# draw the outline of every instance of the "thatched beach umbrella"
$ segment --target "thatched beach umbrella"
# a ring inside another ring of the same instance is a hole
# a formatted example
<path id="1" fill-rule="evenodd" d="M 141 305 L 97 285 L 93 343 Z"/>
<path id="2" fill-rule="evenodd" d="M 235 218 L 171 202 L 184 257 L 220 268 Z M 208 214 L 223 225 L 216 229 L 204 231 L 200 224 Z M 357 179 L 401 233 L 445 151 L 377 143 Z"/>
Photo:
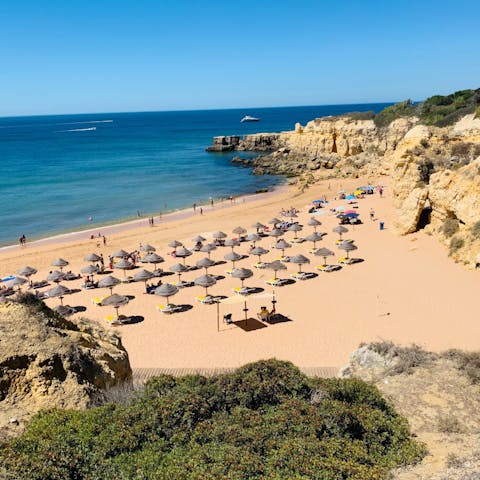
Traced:
<path id="1" fill-rule="evenodd" d="M 232 251 L 225 255 L 224 258 L 225 260 L 233 262 L 232 263 L 232 267 L 234 270 L 235 266 L 235 262 L 240 260 L 244 257 L 243 256 L 237 253 L 232 250 Z"/>
<path id="2" fill-rule="evenodd" d="M 189 267 L 185 266 L 184 264 L 178 263 L 170 267 L 169 266 L 169 270 L 175 273 L 177 273 L 178 277 L 178 281 L 179 279 L 177 286 L 183 285 L 181 279 L 181 274 L 189 270 Z"/>
<path id="3" fill-rule="evenodd" d="M 321 241 L 323 237 L 323 236 L 321 233 L 315 232 L 305 237 L 305 240 L 313 242 L 313 247 L 315 250 L 316 246 L 316 242 Z"/>
<path id="4" fill-rule="evenodd" d="M 303 228 L 300 224 L 296 223 L 290 225 L 287 230 L 289 231 L 293 231 L 294 233 L 294 239 L 297 239 L 297 232 L 298 232 L 304 229 Z"/>
<path id="5" fill-rule="evenodd" d="M 198 235 L 194 237 L 193 236 L 192 241 L 196 243 L 201 243 L 207 240 L 203 237 L 204 236 Z"/>
<path id="6" fill-rule="evenodd" d="M 168 243 L 168 246 L 174 248 L 175 254 L 176 255 L 178 246 L 179 247 L 183 247 L 183 243 L 180 242 L 176 240 L 171 241 L 173 242 Z"/>
<path id="7" fill-rule="evenodd" d="M 317 227 L 323 224 L 318 220 L 316 218 L 312 217 L 308 222 L 307 224 L 310 226 L 313 226 L 314 230 L 315 233 L 317 228 Z"/>
<path id="8" fill-rule="evenodd" d="M 358 249 L 358 247 L 351 242 L 345 242 L 345 241 L 338 245 L 338 248 L 344 250 L 346 253 L 346 257 L 348 260 L 349 256 L 349 252 L 353 251 Z"/>
<path id="9" fill-rule="evenodd" d="M 298 218 L 298 217 L 297 213 L 293 210 L 291 210 L 290 212 L 289 210 L 288 216 L 289 216 L 291 221 L 293 221 L 293 218 Z"/>
<path id="10" fill-rule="evenodd" d="M 176 251 L 175 256 L 183 259 L 184 265 L 185 265 L 185 258 L 192 255 L 192 252 L 182 246 Z"/>
<path id="11" fill-rule="evenodd" d="M 111 293 L 112 295 L 113 287 L 121 283 L 121 281 L 117 278 L 110 275 L 108 275 L 108 276 L 102 279 L 98 282 L 98 287 L 103 288 L 109 288 Z"/>
<path id="12" fill-rule="evenodd" d="M 282 230 L 277 228 L 274 228 L 267 234 L 272 237 L 277 238 L 284 235 L 286 233 Z"/>
<path id="13" fill-rule="evenodd" d="M 28 280 L 22 277 L 21 277 L 18 276 L 13 279 L 7 282 L 7 285 L 9 288 L 18 287 L 18 290 L 20 290 L 20 288 L 23 284 L 27 283 Z"/>
<path id="14" fill-rule="evenodd" d="M 129 253 L 122 249 L 121 249 L 114 252 L 113 252 L 111 256 L 114 258 L 123 258 L 128 256 L 129 254 Z"/>
<path id="15" fill-rule="evenodd" d="M 275 272 L 275 276 L 274 277 L 276 281 L 277 279 L 277 272 L 281 270 L 286 270 L 287 268 L 285 265 L 285 264 L 278 260 L 275 260 L 274 262 L 268 263 L 266 267 L 269 269 L 273 270 Z"/>
<path id="16" fill-rule="evenodd" d="M 238 226 L 231 232 L 240 236 L 245 235 L 247 232 L 248 231 L 244 228 L 240 226 Z"/>
<path id="17" fill-rule="evenodd" d="M 216 264 L 217 263 L 209 258 L 206 257 L 201 259 L 196 262 L 196 266 L 199 268 L 205 268 L 205 274 L 207 274 L 208 273 L 208 269 Z"/>
<path id="18" fill-rule="evenodd" d="M 246 239 L 251 242 L 253 243 L 254 247 L 255 247 L 256 242 L 261 240 L 261 238 L 258 234 L 254 233 L 251 233 L 247 235 Z"/>
<path id="19" fill-rule="evenodd" d="M 169 304 L 169 297 L 170 297 L 174 295 L 179 291 L 178 287 L 174 285 L 169 283 L 165 283 L 155 289 L 154 293 L 159 296 L 164 297 L 167 299 L 167 304 Z"/>
<path id="20" fill-rule="evenodd" d="M 205 294 L 207 297 L 208 293 L 208 288 L 216 284 L 216 279 L 212 276 L 206 274 L 196 278 L 194 281 L 195 285 L 205 288 Z"/>
<path id="21" fill-rule="evenodd" d="M 219 239 L 223 239 L 227 237 L 227 234 L 221 231 L 217 231 L 212 234 L 212 237 L 218 240 Z"/>
<path id="22" fill-rule="evenodd" d="M 56 270 L 51 272 L 47 275 L 47 281 L 52 281 L 56 283 L 60 283 L 63 279 L 64 281 L 65 273 Z"/>
<path id="23" fill-rule="evenodd" d="M 28 266 L 24 266 L 26 267 L 23 267 L 19 270 L 17 272 L 18 275 L 20 275 L 24 276 L 28 278 L 33 275 L 37 273 L 37 271 L 35 268 Z"/>
<path id="24" fill-rule="evenodd" d="M 342 234 L 349 232 L 347 228 L 340 225 L 336 227 L 332 229 L 332 231 L 339 234 L 339 239 L 342 240 Z"/>
<path id="25" fill-rule="evenodd" d="M 282 251 L 282 256 L 283 258 L 284 254 L 285 249 L 289 248 L 292 246 L 289 243 L 282 239 L 278 241 L 274 246 L 275 249 L 278 249 Z"/>
<path id="26" fill-rule="evenodd" d="M 62 270 L 63 272 L 63 268 L 68 265 L 69 265 L 69 262 L 61 258 L 58 258 L 51 263 L 51 266 L 59 267 L 61 272 Z"/>
<path id="27" fill-rule="evenodd" d="M 60 301 L 63 306 L 63 298 L 65 295 L 70 293 L 70 290 L 66 287 L 62 285 L 57 285 L 57 286 L 47 291 L 47 293 L 48 297 L 52 297 L 50 298 L 56 297 L 60 298 Z"/>
<path id="28" fill-rule="evenodd" d="M 317 250 L 316 250 L 314 254 L 317 256 L 323 257 L 324 259 L 324 264 L 322 265 L 326 266 L 327 264 L 327 257 L 329 256 L 333 256 L 334 254 L 335 253 L 327 248 L 321 248 Z"/>
<path id="29" fill-rule="evenodd" d="M 279 223 L 281 223 L 281 220 L 275 217 L 273 218 L 272 219 L 268 221 L 268 224 L 274 225 L 274 226 Z"/>
<path id="30" fill-rule="evenodd" d="M 290 262 L 295 264 L 299 265 L 299 273 L 303 272 L 302 271 L 302 265 L 310 263 L 310 261 L 308 258 L 301 254 L 300 254 L 292 257 L 291 256 Z"/>
<path id="31" fill-rule="evenodd" d="M 61 304 L 54 307 L 53 310 L 61 316 L 66 317 L 76 313 L 76 310 L 72 307 L 65 305 Z"/>
<path id="32" fill-rule="evenodd" d="M 85 261 L 94 263 L 97 262 L 101 261 L 101 257 L 98 255 L 94 253 L 93 253 L 86 255 L 84 258 Z"/>
<path id="33" fill-rule="evenodd" d="M 155 268 L 157 267 L 155 266 L 160 263 L 164 262 L 164 258 L 159 255 L 153 252 L 143 257 L 143 262 L 150 263 L 154 265 L 154 275 L 157 276 L 161 274 L 163 270 Z"/>
<path id="34" fill-rule="evenodd" d="M 264 230 L 266 226 L 263 224 L 259 222 L 257 222 L 253 224 L 252 227 L 256 229 L 258 235 L 260 229 Z"/>
<path id="35" fill-rule="evenodd" d="M 154 277 L 153 273 L 149 271 L 144 269 L 140 269 L 140 270 L 136 272 L 133 276 L 133 280 L 136 281 L 142 281 L 145 283 L 145 287 L 147 281 Z"/>
<path id="36" fill-rule="evenodd" d="M 98 268 L 94 265 L 91 264 L 84 267 L 80 270 L 81 273 L 89 275 L 98 273 Z"/>
<path id="37" fill-rule="evenodd" d="M 207 244 L 202 246 L 200 249 L 201 252 L 206 253 L 208 254 L 208 258 L 210 258 L 211 252 L 212 251 L 217 249 L 216 245 L 212 243 L 211 244 Z"/>
<path id="38" fill-rule="evenodd" d="M 234 239 L 226 239 L 224 243 L 225 246 L 230 246 L 232 249 L 233 252 L 233 248 L 240 245 L 240 243 L 238 240 Z"/>
<path id="39" fill-rule="evenodd" d="M 139 248 L 140 251 L 149 253 L 157 251 L 155 250 L 157 249 L 153 246 L 149 244 L 143 244 L 145 245 L 141 245 Z"/>
<path id="40" fill-rule="evenodd" d="M 120 269 L 124 271 L 124 277 L 126 277 L 126 270 L 132 269 L 133 267 L 133 263 L 129 261 L 122 259 L 121 260 L 115 263 L 114 266 L 115 269 Z"/>
<path id="41" fill-rule="evenodd" d="M 250 251 L 250 254 L 254 255 L 259 257 L 259 262 L 261 262 L 261 256 L 266 254 L 270 251 L 268 250 L 267 250 L 262 247 L 256 247 Z"/>
<path id="42" fill-rule="evenodd" d="M 120 307 L 128 303 L 130 299 L 126 296 L 124 296 L 116 294 L 112 294 L 101 301 L 100 305 L 103 306 L 113 306 L 116 312 L 116 317 L 118 321 L 119 317 L 118 311 Z"/>
<path id="43" fill-rule="evenodd" d="M 244 280 L 249 278 L 253 276 L 253 272 L 249 269 L 243 268 L 235 268 L 232 273 L 232 277 L 240 279 L 242 288 L 243 288 L 244 284 Z"/>

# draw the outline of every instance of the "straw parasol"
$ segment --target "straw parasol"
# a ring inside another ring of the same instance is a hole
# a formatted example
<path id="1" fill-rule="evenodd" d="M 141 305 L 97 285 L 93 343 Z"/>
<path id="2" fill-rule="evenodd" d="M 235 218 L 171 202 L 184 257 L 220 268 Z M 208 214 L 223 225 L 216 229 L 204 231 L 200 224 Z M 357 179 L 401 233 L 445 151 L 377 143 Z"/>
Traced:
<path id="1" fill-rule="evenodd" d="M 89 275 L 98 273 L 98 268 L 94 265 L 91 264 L 84 267 L 80 270 L 81 273 Z"/>
<path id="2" fill-rule="evenodd" d="M 23 284 L 27 283 L 27 279 L 26 279 L 22 277 L 16 277 L 8 282 L 7 281 L 7 286 L 10 287 L 18 287 L 18 290 L 20 290 L 20 288 Z"/>
<path id="3" fill-rule="evenodd" d="M 285 232 L 282 230 L 277 228 L 273 228 L 268 234 L 268 235 L 276 238 L 284 235 Z"/>
<path id="4" fill-rule="evenodd" d="M 261 238 L 258 234 L 254 233 L 251 233 L 246 236 L 246 238 L 247 240 L 253 242 L 254 245 L 254 247 L 256 242 L 261 240 Z"/>
<path id="5" fill-rule="evenodd" d="M 101 261 L 101 257 L 98 255 L 94 253 L 93 253 L 86 255 L 84 258 L 85 261 L 94 263 L 97 262 Z"/>
<path id="6" fill-rule="evenodd" d="M 238 240 L 234 239 L 226 239 L 224 243 L 225 246 L 230 246 L 232 249 L 233 252 L 233 248 L 240 245 L 240 243 Z"/>
<path id="7" fill-rule="evenodd" d="M 284 254 L 285 249 L 289 248 L 292 246 L 289 243 L 282 239 L 278 241 L 274 246 L 275 249 L 280 249 L 282 252 L 282 256 L 283 258 Z"/>
<path id="8" fill-rule="evenodd" d="M 176 240 L 171 241 L 173 242 L 168 243 L 168 246 L 174 248 L 175 250 L 175 255 L 178 247 L 183 247 L 183 243 L 180 242 Z"/>
<path id="9" fill-rule="evenodd" d="M 266 226 L 263 224 L 259 222 L 257 222 L 253 224 L 252 227 L 256 229 L 258 235 L 259 230 L 261 229 L 265 229 Z"/>
<path id="10" fill-rule="evenodd" d="M 133 266 L 134 266 L 132 262 L 122 259 L 113 265 L 115 269 L 120 269 L 124 271 L 124 277 L 126 277 L 126 270 L 133 268 Z"/>
<path id="11" fill-rule="evenodd" d="M 277 280 L 277 272 L 281 270 L 286 270 L 287 268 L 281 261 L 277 260 L 267 264 L 267 268 L 273 270 L 275 273 L 275 280 Z"/>
<path id="12" fill-rule="evenodd" d="M 101 301 L 100 305 L 103 306 L 111 306 L 115 307 L 117 320 L 119 319 L 118 309 L 129 302 L 129 298 L 126 296 L 124 296 L 116 294 L 112 294 Z"/>
<path id="13" fill-rule="evenodd" d="M 169 268 L 169 270 L 175 273 L 177 273 L 178 277 L 178 282 L 177 286 L 179 286 L 183 285 L 181 279 L 181 274 L 189 270 L 189 267 L 185 266 L 186 265 L 179 263 L 177 263 L 175 264 Z"/>
<path id="14" fill-rule="evenodd" d="M 110 275 L 109 275 L 98 282 L 98 287 L 103 288 L 109 288 L 111 293 L 112 295 L 113 287 L 121 283 L 121 281 L 117 278 Z"/>
<path id="15" fill-rule="evenodd" d="M 61 258 L 58 258 L 51 263 L 51 266 L 59 267 L 60 269 L 61 272 L 65 266 L 69 265 L 69 262 Z"/>
<path id="16" fill-rule="evenodd" d="M 244 228 L 240 226 L 238 226 L 231 232 L 233 233 L 241 236 L 247 233 L 247 230 Z"/>
<path id="17" fill-rule="evenodd" d="M 253 276 L 253 272 L 249 269 L 243 268 L 235 268 L 232 273 L 232 277 L 237 278 L 241 280 L 241 285 L 243 289 L 243 286 L 244 280 L 249 278 Z"/>
<path id="18" fill-rule="evenodd" d="M 297 239 L 297 232 L 298 232 L 304 229 L 303 228 L 300 224 L 296 223 L 290 225 L 287 230 L 290 231 L 294 231 L 294 238 Z"/>
<path id="19" fill-rule="evenodd" d="M 121 249 L 114 252 L 113 252 L 111 256 L 114 258 L 121 258 L 125 257 L 129 255 L 129 253 L 122 249 Z"/>
<path id="20" fill-rule="evenodd" d="M 192 254 L 192 252 L 182 246 L 175 252 L 175 256 L 183 259 L 184 265 L 186 257 L 193 255 Z"/>
<path id="21" fill-rule="evenodd" d="M 50 298 L 56 297 L 60 298 L 60 301 L 63 306 L 63 298 L 66 294 L 70 293 L 70 290 L 66 287 L 62 285 L 57 285 L 57 286 L 47 291 L 47 293 L 48 297 L 52 297 Z"/>
<path id="22" fill-rule="evenodd" d="M 61 304 L 53 308 L 53 310 L 61 316 L 66 317 L 76 313 L 76 310 L 72 307 L 65 305 Z"/>
<path id="23" fill-rule="evenodd" d="M 192 241 L 196 243 L 201 243 L 207 240 L 203 237 L 204 236 L 198 235 L 194 237 L 193 236 Z"/>
<path id="24" fill-rule="evenodd" d="M 237 253 L 232 250 L 232 251 L 225 255 L 224 258 L 225 260 L 233 262 L 232 263 L 234 269 L 235 267 L 235 262 L 240 260 L 244 257 L 243 256 Z"/>
<path id="25" fill-rule="evenodd" d="M 338 233 L 339 235 L 340 240 L 342 240 L 342 234 L 349 232 L 347 228 L 340 225 L 332 229 L 332 231 L 335 233 Z"/>
<path id="26" fill-rule="evenodd" d="M 250 254 L 254 255 L 259 257 L 259 263 L 261 260 L 261 256 L 266 254 L 270 251 L 268 250 L 267 250 L 262 247 L 256 247 L 250 251 Z"/>
<path id="27" fill-rule="evenodd" d="M 323 224 L 318 220 L 316 218 L 312 217 L 308 222 L 307 224 L 314 227 L 314 231 L 316 232 L 317 227 Z"/>
<path id="28" fill-rule="evenodd" d="M 327 264 L 327 257 L 329 256 L 333 256 L 334 254 L 335 253 L 326 248 L 321 248 L 317 250 L 316 250 L 314 254 L 317 256 L 323 257 L 324 259 L 324 264 L 322 265 L 326 266 Z"/>
<path id="29" fill-rule="evenodd" d="M 305 240 L 313 242 L 313 247 L 315 250 L 316 246 L 316 242 L 318 241 L 321 241 L 323 237 L 323 234 L 319 233 L 315 231 L 315 232 L 305 237 Z"/>
<path id="30" fill-rule="evenodd" d="M 279 223 L 281 223 L 281 220 L 275 217 L 270 220 L 269 220 L 268 224 L 274 225 L 274 226 Z"/>
<path id="31" fill-rule="evenodd" d="M 351 242 L 342 242 L 339 246 L 338 244 L 338 248 L 343 250 L 346 251 L 346 257 L 348 260 L 349 256 L 349 252 L 353 251 L 358 249 L 358 247 Z"/>
<path id="32" fill-rule="evenodd" d="M 205 288 L 205 294 L 207 297 L 208 293 L 208 288 L 216 284 L 216 279 L 212 276 L 206 274 L 196 278 L 194 281 L 195 285 Z"/>
<path id="33" fill-rule="evenodd" d="M 136 281 L 142 281 L 146 284 L 147 281 L 154 277 L 153 273 L 149 271 L 144 269 L 140 269 L 140 270 L 136 272 L 133 276 L 133 280 Z"/>
<path id="34" fill-rule="evenodd" d="M 155 250 L 157 249 L 153 246 L 149 244 L 144 244 L 146 245 L 141 245 L 139 248 L 140 251 L 149 253 L 157 251 Z"/>
<path id="35" fill-rule="evenodd" d="M 302 271 L 302 265 L 310 263 L 310 261 L 308 258 L 301 254 L 300 254 L 292 257 L 291 256 L 290 262 L 295 264 L 299 265 L 299 273 L 303 272 Z"/>
<path id="36" fill-rule="evenodd" d="M 209 268 L 215 265 L 216 262 L 207 257 L 205 257 L 196 262 L 196 266 L 199 268 L 205 268 L 205 272 L 207 275 L 208 271 L 208 267 Z"/>
<path id="37" fill-rule="evenodd" d="M 216 245 L 212 243 L 211 244 L 207 244 L 203 245 L 200 249 L 201 252 L 206 253 L 208 254 L 208 258 L 210 258 L 211 252 L 212 251 L 217 249 Z"/>
<path id="38" fill-rule="evenodd" d="M 27 277 L 27 278 L 37 273 L 37 271 L 35 268 L 28 266 L 24 266 L 26 267 L 23 267 L 19 270 L 17 272 L 18 275 L 21 275 Z"/>
<path id="39" fill-rule="evenodd" d="M 154 275 L 156 276 L 161 273 L 162 273 L 162 269 L 157 269 L 156 266 L 159 262 L 160 263 L 164 262 L 164 258 L 159 255 L 153 252 L 143 257 L 143 262 L 150 263 L 154 265 Z"/>
<path id="40" fill-rule="evenodd" d="M 62 272 L 56 270 L 51 272 L 50 272 L 47 277 L 47 281 L 52 281 L 57 283 L 63 280 L 64 280 L 65 274 Z"/>
<path id="41" fill-rule="evenodd" d="M 212 234 L 212 237 L 216 239 L 222 239 L 227 237 L 227 234 L 221 231 L 217 231 Z"/>
<path id="42" fill-rule="evenodd" d="M 165 283 L 155 289 L 154 293 L 159 296 L 164 297 L 167 299 L 167 304 L 169 304 L 169 297 L 173 296 L 174 295 L 179 291 L 178 287 L 174 285 L 169 283 Z"/>

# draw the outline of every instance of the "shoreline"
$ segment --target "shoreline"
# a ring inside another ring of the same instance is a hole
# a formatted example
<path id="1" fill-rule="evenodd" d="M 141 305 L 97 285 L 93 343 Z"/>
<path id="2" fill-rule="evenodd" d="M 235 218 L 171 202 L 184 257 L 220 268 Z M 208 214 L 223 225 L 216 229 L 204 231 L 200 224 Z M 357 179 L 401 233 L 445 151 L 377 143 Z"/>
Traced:
<path id="1" fill-rule="evenodd" d="M 23 251 L 30 246 L 35 247 L 54 244 L 66 243 L 74 241 L 92 239 L 91 234 L 96 238 L 101 238 L 102 235 L 106 236 L 131 230 L 136 228 L 145 226 L 151 216 L 147 216 L 132 220 L 121 221 L 111 224 L 63 233 L 52 235 L 27 242 L 26 247 L 21 247 L 17 244 L 0 246 L 0 253 L 9 252 L 17 249 Z M 233 197 L 233 204 L 227 199 L 217 200 L 213 208 L 208 204 L 197 204 L 198 209 L 206 206 L 205 213 L 232 207 L 242 203 L 247 203 L 280 194 L 287 190 L 290 185 L 285 182 L 275 185 L 270 191 L 259 193 L 249 193 L 243 194 Z M 153 215 L 157 226 L 165 223 L 169 223 L 187 218 L 196 216 L 198 214 L 193 212 L 191 207 L 185 207 L 160 215 Z"/>

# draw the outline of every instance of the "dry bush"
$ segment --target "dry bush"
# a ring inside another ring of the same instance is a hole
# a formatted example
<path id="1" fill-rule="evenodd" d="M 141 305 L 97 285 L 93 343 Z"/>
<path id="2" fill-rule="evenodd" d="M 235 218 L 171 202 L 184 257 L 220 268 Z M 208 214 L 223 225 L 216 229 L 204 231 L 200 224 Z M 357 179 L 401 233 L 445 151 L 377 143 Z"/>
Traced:
<path id="1" fill-rule="evenodd" d="M 444 235 L 448 238 L 452 237 L 459 229 L 459 221 L 455 218 L 451 218 L 447 217 L 444 221 L 441 227 L 441 230 Z"/>
<path id="2" fill-rule="evenodd" d="M 450 247 L 449 254 L 451 255 L 456 252 L 464 246 L 464 239 L 458 236 L 456 236 L 451 239 L 450 243 Z"/>
<path id="3" fill-rule="evenodd" d="M 444 357 L 455 361 L 457 368 L 464 373 L 465 373 L 472 383 L 479 384 L 480 382 L 480 352 L 466 352 L 458 350 L 449 350 L 441 355 Z"/>
<path id="4" fill-rule="evenodd" d="M 458 419 L 452 415 L 439 416 L 437 423 L 437 427 L 439 432 L 444 433 L 461 433 L 463 430 L 462 426 Z"/>

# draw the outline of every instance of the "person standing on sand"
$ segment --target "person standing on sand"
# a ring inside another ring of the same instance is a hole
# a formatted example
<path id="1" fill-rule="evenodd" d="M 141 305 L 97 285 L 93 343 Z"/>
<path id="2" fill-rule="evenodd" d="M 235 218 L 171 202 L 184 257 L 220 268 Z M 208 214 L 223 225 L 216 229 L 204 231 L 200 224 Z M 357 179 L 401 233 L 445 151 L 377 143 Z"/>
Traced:
<path id="1" fill-rule="evenodd" d="M 107 244 L 107 240 L 105 236 L 103 236 L 103 245 L 106 246 Z"/>
<path id="2" fill-rule="evenodd" d="M 214 201 L 212 197 L 210 197 L 210 202 L 212 209 L 214 206 Z"/>
<path id="3" fill-rule="evenodd" d="M 196 210 L 196 203 L 193 203 L 193 211 L 195 214 Z"/>
<path id="4" fill-rule="evenodd" d="M 375 213 L 373 209 L 372 210 L 371 208 L 369 213 L 371 221 L 374 221 Z"/>
<path id="5" fill-rule="evenodd" d="M 203 208 L 200 208 L 200 215 L 203 215 Z"/>

